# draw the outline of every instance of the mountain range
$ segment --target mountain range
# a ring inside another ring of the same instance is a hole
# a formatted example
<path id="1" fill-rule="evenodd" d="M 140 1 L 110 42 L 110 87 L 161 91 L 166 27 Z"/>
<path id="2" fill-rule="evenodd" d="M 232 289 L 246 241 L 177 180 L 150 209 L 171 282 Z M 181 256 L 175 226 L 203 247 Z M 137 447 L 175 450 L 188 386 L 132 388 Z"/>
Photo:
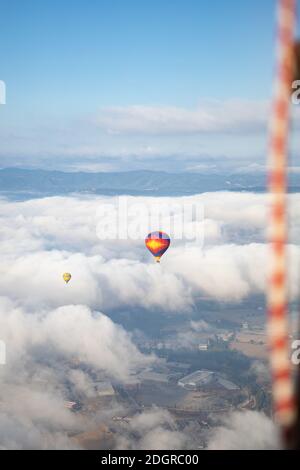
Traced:
<path id="1" fill-rule="evenodd" d="M 207 174 L 184 172 L 186 173 L 171 173 L 159 171 L 153 171 L 101 172 L 96 173 L 88 172 L 67 172 L 38 169 L 5 168 L 0 170 L 0 193 L 5 194 L 10 193 L 29 194 L 33 196 L 42 195 L 46 196 L 73 193 L 86 193 L 108 195 L 115 195 L 126 194 L 131 195 L 174 196 L 191 195 L 204 192 L 225 190 L 234 191 L 242 191 L 261 192 L 265 191 L 266 179 L 263 173 L 244 174 L 246 173 L 220 174 Z M 300 175 L 292 175 L 289 192 L 300 192 Z"/>

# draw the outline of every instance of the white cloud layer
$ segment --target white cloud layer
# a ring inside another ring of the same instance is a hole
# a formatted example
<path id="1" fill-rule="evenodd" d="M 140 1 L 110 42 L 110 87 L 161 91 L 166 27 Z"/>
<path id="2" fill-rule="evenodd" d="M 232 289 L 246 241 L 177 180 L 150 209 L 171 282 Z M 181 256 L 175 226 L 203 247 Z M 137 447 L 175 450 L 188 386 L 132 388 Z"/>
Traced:
<path id="1" fill-rule="evenodd" d="M 204 218 L 190 223 L 198 230 L 204 229 L 204 245 L 174 239 L 160 266 L 156 265 L 145 248 L 143 239 L 100 240 L 97 235 L 99 220 L 99 206 L 109 203 L 116 208 L 119 198 L 95 197 L 56 197 L 14 202 L 1 199 L 0 204 L 1 227 L 0 234 L 0 247 L 2 255 L 0 270 L 0 326 L 1 338 L 7 345 L 7 364 L 0 367 L 0 443 L 3 448 L 73 448 L 75 444 L 67 436 L 77 430 L 81 422 L 63 406 L 66 396 L 65 379 L 71 382 L 76 393 L 92 396 L 93 392 L 89 375 L 75 366 L 79 363 L 116 381 L 124 381 L 135 371 L 149 364 L 154 359 L 141 354 L 135 346 L 129 334 L 107 316 L 110 309 L 155 308 L 163 313 L 187 312 L 202 296 L 218 301 L 239 301 L 252 294 L 263 294 L 265 287 L 265 267 L 267 263 L 267 251 L 265 240 L 266 195 L 234 193 L 212 193 L 176 199 L 177 204 L 190 202 L 204 206 Z M 158 448 L 183 448 L 187 445 L 185 436 L 177 431 L 169 417 L 156 410 L 143 418 L 137 417 L 132 420 L 130 427 L 139 435 L 134 444 L 125 436 L 119 447 Z M 289 199 L 292 214 L 290 256 L 291 263 L 290 288 L 292 298 L 299 294 L 299 248 L 296 243 L 299 238 L 299 194 L 293 194 Z M 243 418 L 233 417 L 227 430 L 222 429 L 214 438 L 214 445 L 232 447 L 245 445 L 240 441 L 247 430 L 244 424 L 246 414 Z M 268 433 L 273 429 L 266 418 L 250 415 L 249 420 Z M 138 202 L 148 206 L 153 202 L 153 198 L 129 198 L 129 202 Z M 210 326 L 201 322 L 189 325 L 195 333 Z M 61 278 L 64 271 L 72 272 L 72 280 L 66 285 Z M 175 202 L 173 198 L 154 199 L 161 205 Z M 190 347 L 184 332 L 180 339 L 184 347 Z M 163 217 L 160 229 L 168 221 Z M 251 445 L 261 445 L 255 440 Z"/>
<path id="2" fill-rule="evenodd" d="M 117 449 L 167 450 L 168 449 L 177 450 L 184 449 L 188 439 L 185 434 L 177 430 L 175 422 L 169 413 L 164 410 L 154 408 L 150 410 L 135 416 L 130 422 L 129 425 L 118 439 L 116 446 Z"/>
<path id="3" fill-rule="evenodd" d="M 160 135 L 210 133 L 237 132 L 243 131 L 248 133 L 265 129 L 268 117 L 268 105 L 264 102 L 257 102 L 241 100 L 229 100 L 224 102 L 216 101 L 208 101 L 204 102 L 194 109 L 182 108 L 171 106 L 149 106 L 139 105 L 123 107 L 111 107 L 105 108 L 100 111 L 96 121 L 99 126 L 108 132 L 113 133 L 136 133 Z"/>
<path id="4" fill-rule="evenodd" d="M 0 166 L 5 167 L 14 166 L 68 170 L 105 171 L 113 171 L 133 169 L 153 169 L 153 160 L 156 170 L 191 170 L 202 171 L 205 167 L 216 164 L 218 169 L 233 170 L 238 167 L 253 163 L 260 165 L 264 164 L 267 145 L 267 126 L 270 118 L 269 105 L 266 101 L 256 101 L 231 99 L 226 101 L 202 100 L 195 107 L 185 108 L 172 105 L 155 105 L 135 104 L 127 106 L 110 106 L 92 111 L 91 115 L 83 115 L 75 117 L 71 120 L 49 116 L 43 121 L 32 121 L 23 125 L 3 124 L 0 129 Z M 293 110 L 294 117 L 291 150 L 296 162 L 299 153 L 298 144 L 300 107 L 294 105 Z"/>
<path id="5" fill-rule="evenodd" d="M 68 390 L 66 386 L 67 380 L 72 384 L 72 393 L 90 397 L 95 393 L 88 374 L 76 368 L 78 364 L 104 377 L 120 382 L 126 381 L 137 369 L 148 366 L 152 359 L 141 354 L 133 344 L 129 335 L 119 326 L 115 324 L 106 316 L 97 312 L 92 312 L 87 306 L 69 305 L 52 310 L 26 310 L 3 296 L 0 300 L 0 325 L 1 339 L 5 342 L 7 350 L 6 364 L 0 367 L 0 444 L 2 448 L 10 449 L 47 448 L 74 448 L 76 443 L 68 438 L 68 434 L 88 426 L 83 419 L 67 410 L 64 405 L 65 401 L 70 399 Z M 88 425 L 93 426 L 93 418 Z"/>
<path id="6" fill-rule="evenodd" d="M 97 198 L 57 197 L 21 202 L 9 202 L 2 200 L 0 206 L 2 220 L 0 244 L 3 255 L 0 270 L 2 279 L 0 293 L 31 308 L 57 308 L 64 305 L 82 304 L 99 311 L 121 307 L 129 307 L 160 308 L 167 311 L 188 310 L 199 296 L 207 296 L 212 299 L 226 301 L 239 301 L 250 294 L 264 294 L 268 251 L 265 243 L 266 195 L 235 193 L 208 193 L 202 195 L 177 199 L 176 207 L 172 198 L 156 198 L 161 207 L 169 204 L 180 212 L 180 204 L 202 205 L 205 217 L 190 222 L 189 230 L 204 234 L 204 244 L 191 242 L 172 238 L 171 247 L 164 256 L 160 266 L 155 265 L 151 256 L 145 248 L 142 231 L 138 240 L 102 240 L 97 237 L 99 222 L 99 208 L 108 203 L 114 208 L 118 208 L 118 198 Z M 293 243 L 299 241 L 299 195 L 290 195 L 291 218 L 290 273 L 290 297 L 295 298 L 299 291 L 299 247 Z M 146 208 L 153 203 L 154 198 L 129 198 L 129 204 L 138 202 Z M 66 286 L 62 281 L 62 272 L 72 272 L 72 281 Z M 169 222 L 167 215 L 162 218 L 160 229 L 165 229 Z M 108 220 L 113 225 L 113 215 Z"/>
<path id="7" fill-rule="evenodd" d="M 264 414 L 254 411 L 246 411 L 242 412 L 235 412 L 229 415 L 224 418 L 224 425 L 215 429 L 208 445 L 208 449 L 213 450 L 265 450 L 278 449 L 280 448 L 278 431 L 273 422 Z"/>

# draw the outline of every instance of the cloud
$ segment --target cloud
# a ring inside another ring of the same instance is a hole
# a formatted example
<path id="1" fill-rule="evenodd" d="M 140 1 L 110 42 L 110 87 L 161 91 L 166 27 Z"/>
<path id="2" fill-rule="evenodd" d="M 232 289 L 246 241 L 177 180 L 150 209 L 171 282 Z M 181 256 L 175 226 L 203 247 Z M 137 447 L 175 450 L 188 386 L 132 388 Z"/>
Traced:
<path id="1" fill-rule="evenodd" d="M 115 311 L 128 311 L 140 308 L 150 314 L 155 309 L 158 314 L 188 313 L 202 297 L 224 302 L 238 302 L 253 294 L 264 294 L 266 272 L 261 268 L 267 266 L 267 248 L 265 242 L 266 196 L 262 194 L 230 193 L 223 192 L 180 198 L 129 198 L 129 203 L 138 203 L 148 207 L 155 201 L 159 206 L 172 205 L 175 211 L 180 211 L 180 204 L 191 203 L 204 206 L 204 217 L 192 221 L 189 228 L 204 229 L 204 246 L 185 239 L 174 239 L 160 266 L 155 264 L 145 248 L 143 238 L 118 240 L 98 239 L 99 207 L 108 203 L 117 209 L 120 199 L 113 197 L 83 197 L 75 196 L 46 198 L 17 202 L 0 199 L 1 228 L 0 232 L 1 266 L 0 333 L 7 346 L 7 364 L 0 368 L 1 385 L 0 396 L 0 441 L 3 448 L 72 448 L 78 444 L 67 436 L 105 421 L 102 412 L 88 423 L 64 407 L 64 400 L 70 399 L 68 383 L 76 396 L 93 397 L 95 392 L 89 371 L 99 373 L 102 377 L 122 382 L 157 359 L 142 354 L 135 345 L 132 336 L 108 317 Z M 133 417 L 128 426 L 129 432 L 118 437 L 117 448 L 186 448 L 192 445 L 186 432 L 179 432 L 169 414 L 156 409 Z M 273 429 L 267 418 L 261 415 L 237 414 L 220 427 L 209 445 L 233 447 L 245 445 L 242 436 L 247 434 L 247 426 L 260 426 L 266 436 Z M 210 326 L 201 321 L 192 321 L 183 329 L 177 339 L 184 348 L 193 347 L 202 331 L 209 331 Z M 289 246 L 291 263 L 290 282 L 292 299 L 299 294 L 299 247 L 293 243 Z M 289 195 L 292 241 L 299 241 L 299 194 Z M 64 284 L 61 274 L 69 270 L 73 277 L 68 285 Z M 249 441 L 249 446 L 273 445 L 263 438 L 259 441 Z M 165 213 L 161 220 L 163 229 L 169 215 Z"/>
<path id="2" fill-rule="evenodd" d="M 264 164 L 266 150 L 267 126 L 270 116 L 268 110 L 270 105 L 265 101 L 256 101 L 232 99 L 226 101 L 203 100 L 195 107 L 187 108 L 169 105 L 146 105 L 142 103 L 125 106 L 110 106 L 93 111 L 90 115 L 75 116 L 72 120 L 48 116 L 41 122 L 29 122 L 23 125 L 3 124 L 0 130 L 0 163 L 1 167 L 14 166 L 68 170 L 105 171 L 152 169 L 183 171 L 187 169 L 205 171 L 216 163 L 219 171 L 224 168 L 227 172 L 254 162 L 259 165 Z M 298 127 L 300 107 L 294 106 L 295 124 L 291 144 L 292 154 L 297 158 L 298 152 Z"/>
<path id="3" fill-rule="evenodd" d="M 66 398 L 63 383 L 60 379 L 61 368 L 58 363 L 56 369 L 42 364 L 31 357 L 28 350 L 24 346 L 24 339 L 22 333 L 22 327 L 19 331 L 17 323 L 11 339 L 6 338 L 9 352 L 6 365 L 1 367 L 0 372 L 1 385 L 0 396 L 0 448 L 5 449 L 55 449 L 64 448 L 69 449 L 74 448 L 74 444 L 69 440 L 68 433 L 76 431 L 77 427 L 83 425 L 82 421 L 63 406 Z M 1 328 L 3 325 L 3 318 L 1 318 Z"/>
<path id="4" fill-rule="evenodd" d="M 216 428 L 213 432 L 208 445 L 208 449 L 213 450 L 263 450 L 280 449 L 278 431 L 273 422 L 265 414 L 254 411 L 245 411 L 243 412 L 235 412 L 225 417 L 223 426 Z"/>
<path id="5" fill-rule="evenodd" d="M 92 398 L 95 394 L 90 374 L 78 368 L 78 365 L 103 377 L 121 382 L 126 380 L 140 368 L 150 364 L 153 358 L 142 355 L 132 343 L 130 335 L 106 316 L 97 312 L 92 312 L 87 306 L 69 305 L 53 310 L 27 310 L 5 298 L 0 298 L 0 325 L 1 339 L 5 342 L 7 350 L 6 364 L 1 366 L 0 373 L 1 384 L 0 397 L 0 446 L 6 449 L 43 449 L 76 448 L 75 442 L 67 436 L 83 429 L 87 429 L 95 424 L 98 417 L 93 415 L 87 422 L 81 415 L 75 415 L 64 406 L 66 400 L 70 400 L 70 389 L 76 400 Z"/>
<path id="6" fill-rule="evenodd" d="M 119 436 L 116 445 L 116 449 L 132 449 L 155 450 L 163 450 L 170 449 L 179 450 L 185 448 L 188 438 L 184 433 L 178 431 L 174 420 L 168 412 L 154 407 L 154 408 L 133 417 L 133 419 L 129 421 L 127 428 L 123 429 L 122 435 Z"/>
<path id="7" fill-rule="evenodd" d="M 96 118 L 96 122 L 99 127 L 112 134 L 125 133 L 144 134 L 161 135 L 211 133 L 236 132 L 254 132 L 265 130 L 268 116 L 268 105 L 264 102 L 260 102 L 232 100 L 230 101 L 207 101 L 200 105 L 195 109 L 182 108 L 171 106 L 149 106 L 139 105 L 124 107 L 110 107 L 102 109 Z"/>
<path id="8" fill-rule="evenodd" d="M 206 296 L 219 301 L 239 301 L 252 294 L 264 294 L 266 270 L 261 266 L 267 267 L 268 250 L 265 243 L 266 195 L 239 193 L 209 193 L 197 196 L 182 198 L 128 198 L 128 204 L 137 204 L 145 209 L 149 208 L 154 201 L 160 207 L 170 207 L 179 214 L 184 204 L 203 207 L 196 220 L 187 225 L 189 230 L 204 235 L 204 244 L 182 239 L 175 239 L 171 230 L 172 243 L 160 266 L 156 266 L 145 248 L 142 233 L 147 233 L 147 221 L 142 215 L 141 224 L 144 229 L 137 239 L 98 239 L 97 228 L 102 223 L 97 210 L 107 204 L 112 208 L 107 222 L 114 226 L 114 209 L 118 210 L 119 198 L 91 197 L 57 197 L 18 202 L 1 201 L 0 206 L 2 221 L 0 244 L 3 255 L 0 270 L 2 278 L 0 293 L 31 308 L 56 308 L 63 305 L 78 304 L 88 305 L 92 310 L 105 311 L 122 307 L 158 308 L 167 312 L 187 311 L 192 307 L 199 296 Z M 291 243 L 289 250 L 290 260 L 291 298 L 296 298 L 299 291 L 299 247 Z M 298 240 L 300 235 L 299 218 L 299 194 L 289 196 L 291 211 L 291 242 Z M 66 286 L 62 281 L 62 272 L 72 272 L 72 281 Z M 171 222 L 166 212 L 160 221 L 164 229 Z"/>
<path id="9" fill-rule="evenodd" d="M 212 334 L 216 332 L 216 331 L 213 327 L 203 320 L 197 321 L 190 321 L 185 325 L 180 325 L 180 330 L 172 336 L 169 336 L 167 341 L 168 349 L 181 350 L 190 350 L 195 351 L 198 347 L 201 340 L 201 333 L 205 333 L 205 338 L 207 338 L 207 334 Z"/>
<path id="10" fill-rule="evenodd" d="M 271 379 L 271 375 L 270 370 L 267 363 L 257 360 L 253 362 L 250 370 L 254 373 L 257 377 L 258 382 L 261 382 L 270 383 Z"/>
<path id="11" fill-rule="evenodd" d="M 116 325 L 106 316 L 98 312 L 92 312 L 88 307 L 79 305 L 67 305 L 54 310 L 32 311 L 26 311 L 15 305 L 9 300 L 1 298 L 0 313 L 1 336 L 7 346 L 7 362 L 10 368 L 15 367 L 20 367 L 25 359 L 33 359 L 38 362 L 42 360 L 45 350 L 47 353 L 46 360 L 50 362 L 62 357 L 67 361 L 78 361 L 103 371 L 109 376 L 121 381 L 127 379 L 131 371 L 142 365 L 146 365 L 148 361 L 146 357 L 141 354 L 132 343 L 129 335 L 120 326 Z"/>

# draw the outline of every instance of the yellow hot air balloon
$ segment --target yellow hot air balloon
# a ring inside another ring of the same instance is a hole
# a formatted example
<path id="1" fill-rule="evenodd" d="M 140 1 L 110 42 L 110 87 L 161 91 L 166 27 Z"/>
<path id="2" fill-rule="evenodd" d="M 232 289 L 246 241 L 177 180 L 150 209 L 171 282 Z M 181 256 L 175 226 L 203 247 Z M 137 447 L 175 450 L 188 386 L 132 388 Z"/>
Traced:
<path id="1" fill-rule="evenodd" d="M 72 277 L 70 273 L 64 273 L 62 277 L 63 277 L 63 280 L 67 283 L 70 281 L 71 277 Z"/>

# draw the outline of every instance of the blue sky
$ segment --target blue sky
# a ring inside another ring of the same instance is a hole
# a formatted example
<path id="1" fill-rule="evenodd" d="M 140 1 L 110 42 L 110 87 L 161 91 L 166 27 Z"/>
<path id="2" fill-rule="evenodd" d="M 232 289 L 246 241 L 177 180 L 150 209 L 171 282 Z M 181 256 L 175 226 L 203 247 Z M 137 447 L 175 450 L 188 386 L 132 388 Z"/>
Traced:
<path id="1" fill-rule="evenodd" d="M 0 79 L 5 81 L 7 89 L 7 104 L 0 107 L 0 128 L 2 165 L 17 162 L 24 156 L 24 165 L 34 158 L 37 166 L 42 166 L 50 159 L 61 164 L 75 160 L 81 167 L 90 159 L 94 159 L 101 170 L 101 162 L 105 162 L 104 169 L 113 169 L 119 165 L 118 157 L 139 160 L 139 156 L 175 156 L 176 162 L 190 155 L 200 166 L 202 160 L 235 157 L 260 159 L 263 151 L 263 110 L 256 123 L 256 116 L 270 96 L 274 57 L 275 0 L 146 0 L 51 0 L 0 0 Z M 217 120 L 214 126 L 206 123 Z M 238 113 L 242 114 L 240 127 Z"/>

